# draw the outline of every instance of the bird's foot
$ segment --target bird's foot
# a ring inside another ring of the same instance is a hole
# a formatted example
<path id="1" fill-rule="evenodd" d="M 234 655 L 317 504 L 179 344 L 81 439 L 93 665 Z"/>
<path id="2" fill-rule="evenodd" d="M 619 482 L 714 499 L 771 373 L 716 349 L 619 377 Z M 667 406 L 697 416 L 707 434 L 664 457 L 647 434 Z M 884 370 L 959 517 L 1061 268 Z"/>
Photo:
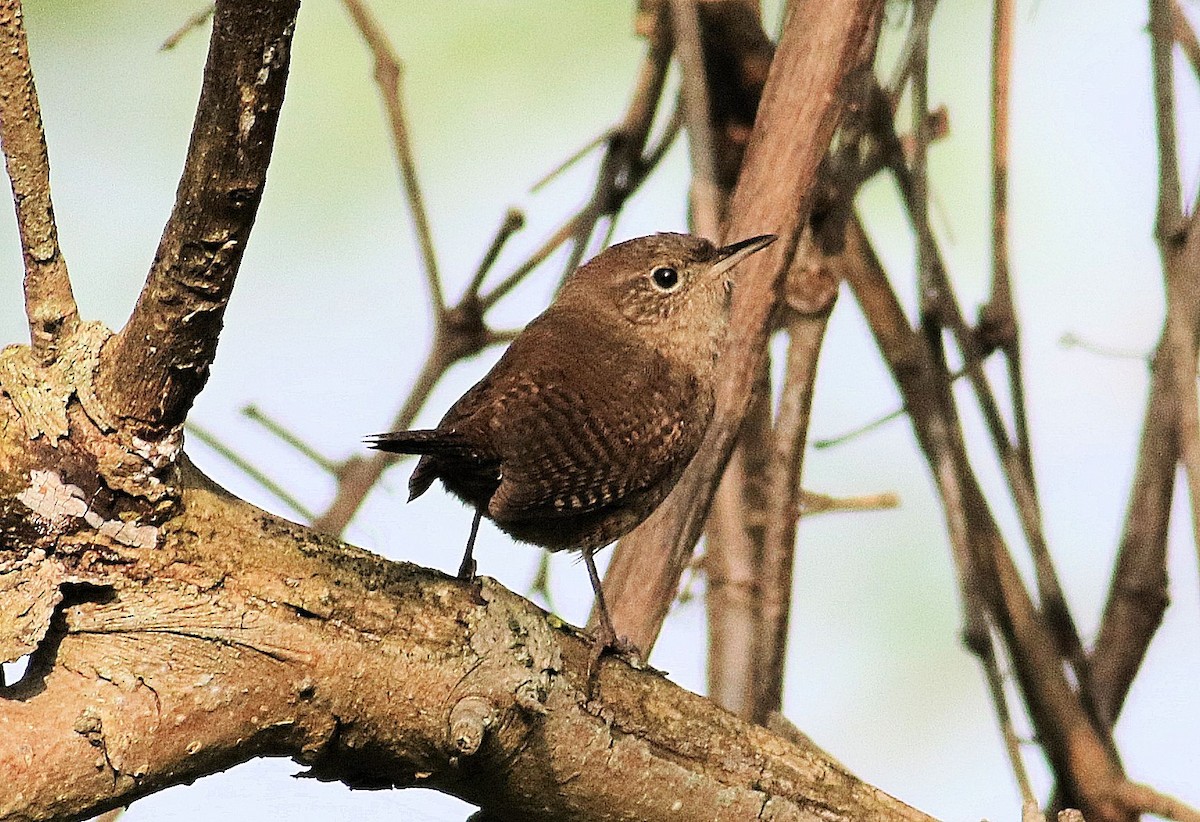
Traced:
<path id="1" fill-rule="evenodd" d="M 601 658 L 606 654 L 612 653 L 637 666 L 642 655 L 636 645 L 627 636 L 618 636 L 611 627 L 603 621 L 592 638 L 592 646 L 587 669 L 587 697 L 590 702 L 596 695 Z"/>
<path id="2" fill-rule="evenodd" d="M 476 581 L 476 572 L 477 568 L 476 561 L 469 555 L 464 557 L 457 574 L 457 578 L 463 581 L 472 582 Z"/>

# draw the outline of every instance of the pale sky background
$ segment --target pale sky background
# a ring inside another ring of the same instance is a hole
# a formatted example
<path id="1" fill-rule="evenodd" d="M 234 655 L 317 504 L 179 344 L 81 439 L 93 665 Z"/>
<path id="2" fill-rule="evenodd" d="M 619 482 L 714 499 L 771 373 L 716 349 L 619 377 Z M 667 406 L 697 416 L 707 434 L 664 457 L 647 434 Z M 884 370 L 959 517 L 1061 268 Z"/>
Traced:
<path id="1" fill-rule="evenodd" d="M 1098 624 L 1127 497 L 1147 386 L 1146 363 L 1065 349 L 1058 340 L 1070 332 L 1101 346 L 1145 355 L 1155 345 L 1163 314 L 1161 272 L 1151 235 L 1156 179 L 1146 11 L 1139 3 L 1019 2 L 1013 87 L 1011 190 L 1012 265 L 1023 324 L 1029 410 L 1048 538 L 1076 617 L 1089 642 Z M 427 302 L 368 57 L 338 2 L 306 0 L 298 23 L 291 77 L 267 191 L 230 307 L 211 380 L 191 415 L 318 511 L 331 499 L 332 482 L 238 413 L 254 402 L 331 458 L 362 452 L 361 437 L 385 429 L 411 384 L 429 342 Z M 938 505 L 906 422 L 898 421 L 839 448 L 807 455 L 805 487 L 838 496 L 894 490 L 904 499 L 898 511 L 817 517 L 801 525 L 786 693 L 786 715 L 857 774 L 927 812 L 948 820 L 1016 820 L 1020 806 L 978 666 L 958 642 L 958 602 Z M 586 195 L 592 165 L 586 163 L 536 196 L 527 191 L 542 174 L 616 121 L 625 106 L 643 45 L 632 33 L 633 1 L 580 3 L 497 0 L 450 4 L 395 0 L 375 4 L 407 65 L 406 96 L 420 173 L 450 298 L 461 291 L 507 206 L 525 206 L 529 224 L 500 260 L 504 274 Z M 194 33 L 173 53 L 158 53 L 158 44 L 202 3 L 36 0 L 25 9 L 50 150 L 59 231 L 83 314 L 119 328 L 133 305 L 172 202 L 197 96 L 208 33 Z M 951 134 L 930 153 L 935 220 L 950 269 L 970 315 L 986 291 L 988 270 L 987 125 L 989 3 L 943 0 L 934 23 L 930 101 L 950 107 Z M 1186 507 L 1177 504 L 1171 539 L 1172 603 L 1116 731 L 1128 774 L 1200 806 L 1200 600 Z M 457 800 L 424 791 L 362 792 L 288 777 L 301 767 L 276 759 L 255 762 L 140 801 L 127 820 L 366 819 L 463 820 L 470 808 Z M 348 531 L 349 540 L 386 556 L 455 570 L 470 514 L 439 490 L 404 506 L 407 464 L 388 474 Z M 810 434 L 821 439 L 894 409 L 899 400 L 852 300 L 846 293 L 834 314 L 822 361 Z M 615 239 L 685 227 L 686 156 L 681 143 L 620 220 Z M 684 687 L 703 691 L 704 608 L 695 600 L 674 608 L 652 661 Z M 912 303 L 912 241 L 890 184 L 877 180 L 860 199 L 881 254 Z M 480 571 L 519 591 L 528 589 L 539 554 L 484 525 L 477 551 Z M 0 301 L 0 342 L 25 342 L 19 251 L 11 215 L 0 221 L 0 263 L 8 296 Z M 552 562 L 554 606 L 570 622 L 585 620 L 590 595 L 584 570 L 566 556 Z M 501 303 L 493 318 L 501 327 L 523 323 L 543 308 L 560 271 L 551 265 Z M 188 452 L 213 478 L 269 511 L 295 515 L 194 438 Z M 1188 197 L 1197 183 L 1199 103 L 1191 74 L 1178 75 Z M 495 350 L 453 368 L 418 422 L 430 423 L 496 359 Z M 966 414 L 978 468 L 991 489 L 1001 487 L 977 418 Z M 1044 797 L 1050 783 L 1036 746 L 1026 756 Z M 906 6 L 890 1 L 886 39 L 898 38 Z M 998 516 L 1015 533 L 1011 507 L 997 503 Z"/>

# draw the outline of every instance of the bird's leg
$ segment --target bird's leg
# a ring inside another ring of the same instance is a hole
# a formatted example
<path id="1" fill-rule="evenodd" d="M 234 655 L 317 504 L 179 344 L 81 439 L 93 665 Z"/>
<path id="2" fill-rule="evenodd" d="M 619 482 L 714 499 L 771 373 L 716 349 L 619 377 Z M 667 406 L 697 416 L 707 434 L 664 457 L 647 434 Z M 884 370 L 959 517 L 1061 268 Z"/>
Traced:
<path id="1" fill-rule="evenodd" d="M 457 575 L 459 579 L 472 582 L 475 578 L 476 564 L 473 558 L 473 550 L 482 517 L 482 510 L 476 507 L 469 536 L 463 557 Z"/>
<path id="2" fill-rule="evenodd" d="M 594 560 L 594 549 L 584 547 L 582 554 L 596 599 L 600 620 L 600 624 L 593 639 L 593 648 L 589 660 L 587 675 L 587 694 L 589 699 L 593 698 L 596 680 L 599 670 L 599 661 L 606 651 L 614 650 L 619 653 L 638 654 L 637 649 L 626 639 L 617 635 L 604 598 L 601 581 Z"/>
<path id="3" fill-rule="evenodd" d="M 617 643 L 617 636 L 604 598 L 602 584 L 594 560 L 594 549 L 586 548 L 582 550 L 582 554 L 596 599 L 600 620 L 600 626 L 596 638 L 601 653 L 608 648 L 615 648 Z"/>

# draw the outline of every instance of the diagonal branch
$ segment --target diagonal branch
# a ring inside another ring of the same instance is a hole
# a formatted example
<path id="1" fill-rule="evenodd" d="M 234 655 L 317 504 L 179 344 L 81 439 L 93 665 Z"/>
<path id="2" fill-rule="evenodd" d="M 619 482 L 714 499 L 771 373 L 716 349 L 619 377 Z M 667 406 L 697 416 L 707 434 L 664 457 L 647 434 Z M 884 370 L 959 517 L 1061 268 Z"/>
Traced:
<path id="1" fill-rule="evenodd" d="M 417 176 L 400 86 L 403 78 L 403 65 L 371 11 L 360 0 L 342 0 L 373 55 L 375 62 L 374 75 L 387 111 L 393 145 L 421 251 L 424 274 L 435 313 L 440 313 L 446 309 L 429 222 Z"/>
<path id="2" fill-rule="evenodd" d="M 65 261 L 59 246 L 51 199 L 49 163 L 39 104 L 32 74 L 20 0 L 3 0 L 0 4 L 0 89 L 0 139 L 12 188 L 25 266 L 25 302 L 33 352 L 44 364 L 55 357 L 60 338 L 72 334 L 78 322 L 78 314 Z"/>
<path id="3" fill-rule="evenodd" d="M 262 195 L 287 77 L 298 0 L 218 1 L 209 52 L 191 142 L 174 205 L 142 293 L 126 326 L 103 348 L 97 383 L 98 394 L 111 415 L 125 417 L 143 438 L 153 439 L 180 425 L 206 381 L 216 350 L 222 320 Z"/>
<path id="4" fill-rule="evenodd" d="M 721 474 L 733 448 L 762 361 L 780 282 L 794 255 L 811 206 L 816 173 L 842 113 L 848 80 L 872 57 L 882 3 L 877 0 L 841 0 L 829 3 L 812 0 L 790 4 L 780 43 L 768 77 L 742 173 L 731 205 L 726 237 L 743 237 L 768 232 L 777 234 L 781 240 L 742 267 L 734 300 L 731 328 L 717 386 L 718 412 L 703 445 L 667 501 L 641 526 L 621 541 L 606 578 L 605 595 L 618 630 L 647 652 L 652 647 L 703 526 Z"/>

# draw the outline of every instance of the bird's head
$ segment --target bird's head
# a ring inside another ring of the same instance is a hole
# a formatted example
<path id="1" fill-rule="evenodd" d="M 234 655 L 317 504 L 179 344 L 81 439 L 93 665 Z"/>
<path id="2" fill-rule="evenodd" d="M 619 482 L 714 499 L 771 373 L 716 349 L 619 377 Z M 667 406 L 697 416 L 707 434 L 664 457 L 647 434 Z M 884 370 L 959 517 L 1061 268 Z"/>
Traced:
<path id="1" fill-rule="evenodd" d="M 685 234 L 661 233 L 622 242 L 605 250 L 570 275 L 555 302 L 580 310 L 597 312 L 630 329 L 632 333 L 672 359 L 695 362 L 715 357 L 728 325 L 730 301 L 736 277 L 733 269 L 739 262 L 775 241 L 775 235 L 761 235 L 718 248 L 707 239 Z"/>

